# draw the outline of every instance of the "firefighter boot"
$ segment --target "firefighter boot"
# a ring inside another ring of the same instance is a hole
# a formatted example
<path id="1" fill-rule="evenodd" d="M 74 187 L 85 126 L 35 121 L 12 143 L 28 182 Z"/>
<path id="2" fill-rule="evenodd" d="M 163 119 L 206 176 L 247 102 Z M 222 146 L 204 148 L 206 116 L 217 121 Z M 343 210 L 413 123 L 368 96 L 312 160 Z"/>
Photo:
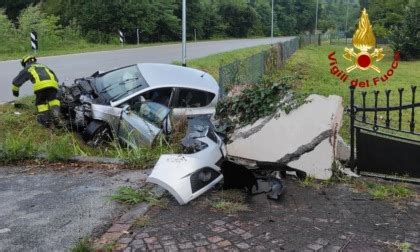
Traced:
<path id="1" fill-rule="evenodd" d="M 39 123 L 45 127 L 48 128 L 52 127 L 51 126 L 51 122 L 50 118 L 49 111 L 43 111 L 45 112 L 41 112 L 37 115 L 37 119 L 38 123 Z"/>

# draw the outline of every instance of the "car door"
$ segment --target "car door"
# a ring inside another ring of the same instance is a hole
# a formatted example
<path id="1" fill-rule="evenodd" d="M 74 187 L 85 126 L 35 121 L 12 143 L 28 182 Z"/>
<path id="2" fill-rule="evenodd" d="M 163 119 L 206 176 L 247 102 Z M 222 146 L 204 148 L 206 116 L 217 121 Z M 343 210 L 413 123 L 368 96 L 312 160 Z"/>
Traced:
<path id="1" fill-rule="evenodd" d="M 215 107 L 208 106 L 213 100 L 215 96 L 213 93 L 201 90 L 185 88 L 177 88 L 174 95 L 172 103 L 173 112 L 174 116 L 178 116 L 187 115 L 187 116 L 194 115 L 215 114 Z"/>
<path id="2" fill-rule="evenodd" d="M 152 102 L 144 102 L 132 107 L 127 106 L 124 109 L 121 117 L 119 130 L 118 134 L 120 138 L 130 146 L 135 147 L 143 146 L 148 147 L 152 146 L 153 143 L 156 138 L 162 131 L 162 125 L 167 119 L 170 112 L 169 108 L 160 104 Z"/>

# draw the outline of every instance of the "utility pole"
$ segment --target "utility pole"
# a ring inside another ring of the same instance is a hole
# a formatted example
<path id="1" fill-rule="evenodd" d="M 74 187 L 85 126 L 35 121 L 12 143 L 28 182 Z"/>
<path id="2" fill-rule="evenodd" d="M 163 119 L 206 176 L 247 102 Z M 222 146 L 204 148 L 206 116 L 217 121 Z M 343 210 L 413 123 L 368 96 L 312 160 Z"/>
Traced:
<path id="1" fill-rule="evenodd" d="M 271 16 L 271 44 L 273 44 L 274 32 L 274 0 L 272 0 L 272 6 L 271 6 L 272 8 L 271 13 L 272 11 Z"/>
<path id="2" fill-rule="evenodd" d="M 137 46 L 139 46 L 139 28 L 136 29 L 137 39 Z"/>
<path id="3" fill-rule="evenodd" d="M 316 35 L 318 22 L 318 7 L 319 3 L 318 5 L 319 0 L 317 0 L 316 3 L 316 15 L 315 26 L 314 35 Z"/>
<path id="4" fill-rule="evenodd" d="M 182 66 L 186 67 L 186 0 L 182 0 Z"/>
<path id="5" fill-rule="evenodd" d="M 345 42 L 347 45 L 347 41 L 348 27 L 348 12 L 349 4 L 349 0 L 347 0 L 346 12 L 346 16 L 345 31 Z"/>

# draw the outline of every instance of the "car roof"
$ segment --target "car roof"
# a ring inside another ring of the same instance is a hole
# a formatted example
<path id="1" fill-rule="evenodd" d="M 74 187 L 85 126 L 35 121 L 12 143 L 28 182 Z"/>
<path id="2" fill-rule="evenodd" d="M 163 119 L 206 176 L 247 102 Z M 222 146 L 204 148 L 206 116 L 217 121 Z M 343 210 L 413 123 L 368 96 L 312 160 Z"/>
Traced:
<path id="1" fill-rule="evenodd" d="M 138 91 L 117 101 L 111 101 L 111 106 L 118 106 L 128 100 L 152 89 L 163 87 L 178 87 L 202 90 L 218 95 L 219 91 L 219 87 L 217 82 L 210 74 L 196 69 L 174 65 L 169 64 L 149 63 L 139 63 L 137 65 L 148 86 L 147 88 Z"/>
<path id="2" fill-rule="evenodd" d="M 215 79 L 211 75 L 199 70 L 191 68 L 168 64 L 146 63 L 139 63 L 138 67 L 141 73 L 149 86 L 154 88 L 162 86 L 169 86 L 180 87 L 205 90 L 217 94 L 219 91 L 219 87 Z"/>

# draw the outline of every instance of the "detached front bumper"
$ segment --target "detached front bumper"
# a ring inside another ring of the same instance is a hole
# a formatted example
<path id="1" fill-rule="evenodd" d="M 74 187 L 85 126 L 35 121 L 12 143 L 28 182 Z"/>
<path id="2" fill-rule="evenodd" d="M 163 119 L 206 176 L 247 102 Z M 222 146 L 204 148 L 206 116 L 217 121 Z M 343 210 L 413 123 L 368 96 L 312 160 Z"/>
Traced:
<path id="1" fill-rule="evenodd" d="M 155 183 L 162 187 L 171 193 L 181 205 L 185 204 L 199 196 L 211 188 L 216 184 L 222 180 L 223 176 L 219 167 L 214 164 L 212 165 L 204 160 L 195 158 L 184 154 L 178 155 L 162 155 L 157 163 L 150 176 L 148 177 L 147 182 Z"/>
<path id="2" fill-rule="evenodd" d="M 219 166 L 221 162 L 226 158 L 227 154 L 226 147 L 221 138 L 216 134 L 211 131 L 212 129 L 207 128 L 203 131 L 197 131 L 192 134 L 188 134 L 186 138 L 199 143 L 199 149 L 194 149 L 193 153 L 185 154 L 162 155 L 155 166 L 150 176 L 148 177 L 147 182 L 155 183 L 170 192 L 177 200 L 181 205 L 185 204 L 206 192 L 223 179 L 223 175 Z"/>

